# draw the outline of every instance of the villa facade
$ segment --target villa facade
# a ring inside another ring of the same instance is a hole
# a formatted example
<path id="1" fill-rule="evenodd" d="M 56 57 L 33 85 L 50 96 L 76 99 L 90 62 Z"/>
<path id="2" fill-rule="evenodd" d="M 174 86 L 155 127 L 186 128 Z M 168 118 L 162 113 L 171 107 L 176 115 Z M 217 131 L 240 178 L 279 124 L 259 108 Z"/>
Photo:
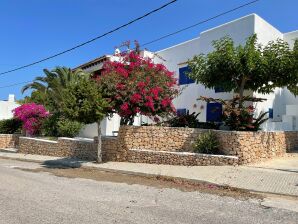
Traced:
<path id="1" fill-rule="evenodd" d="M 264 45 L 279 38 L 289 43 L 290 47 L 293 47 L 295 39 L 298 38 L 298 30 L 291 32 L 283 33 L 274 27 L 256 14 L 252 14 L 202 32 L 198 37 L 171 47 L 153 53 L 146 51 L 142 52 L 145 56 L 152 57 L 155 62 L 164 64 L 170 71 L 174 71 L 180 88 L 184 91 L 174 100 L 174 104 L 178 112 L 181 114 L 188 112 L 200 112 L 199 121 L 217 121 L 219 116 L 214 113 L 214 107 L 221 108 L 221 105 L 200 101 L 196 100 L 201 96 L 205 96 L 226 99 L 231 99 L 235 93 L 229 92 L 224 92 L 220 89 L 206 89 L 202 84 L 197 84 L 186 76 L 185 72 L 189 70 L 187 64 L 188 60 L 194 56 L 200 54 L 207 54 L 213 50 L 212 41 L 217 40 L 225 36 L 230 36 L 234 41 L 236 45 L 243 45 L 249 36 L 257 33 L 258 42 Z M 269 111 L 269 119 L 263 127 L 264 130 L 298 130 L 298 99 L 285 88 L 276 88 L 273 93 L 264 95 L 254 92 L 248 92 L 245 94 L 268 99 L 264 102 L 255 104 L 256 114 Z M 85 71 L 100 74 L 104 60 L 117 60 L 117 57 L 110 55 L 106 55 L 78 67 Z M 120 118 L 116 114 L 113 118 L 104 120 L 102 124 L 102 130 L 105 135 L 113 135 L 119 128 Z M 90 125 L 80 134 L 85 137 L 93 137 L 92 135 L 96 133 L 96 129 Z M 141 117 L 136 118 L 135 125 L 139 125 L 150 121 L 147 117 Z"/>

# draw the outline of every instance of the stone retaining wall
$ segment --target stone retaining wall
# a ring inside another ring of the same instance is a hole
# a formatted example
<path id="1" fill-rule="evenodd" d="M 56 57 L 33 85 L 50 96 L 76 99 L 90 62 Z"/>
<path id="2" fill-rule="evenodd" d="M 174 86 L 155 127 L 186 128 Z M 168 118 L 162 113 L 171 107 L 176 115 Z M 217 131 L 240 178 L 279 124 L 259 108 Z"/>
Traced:
<path id="1" fill-rule="evenodd" d="M 18 148 L 20 153 L 31 154 L 43 155 L 61 157 L 69 157 L 76 158 L 84 160 L 97 160 L 97 149 L 93 141 L 94 140 L 87 140 L 67 138 L 58 138 L 58 141 L 53 141 L 42 139 L 33 138 L 25 137 L 19 137 L 19 146 Z"/>
<path id="2" fill-rule="evenodd" d="M 298 132 L 291 131 L 267 132 L 247 132 L 215 131 L 217 135 L 220 144 L 220 148 L 225 154 L 230 155 L 234 155 L 239 157 L 239 164 L 246 164 L 276 157 L 282 156 L 288 151 L 292 151 L 298 147 Z"/>
<path id="3" fill-rule="evenodd" d="M 144 150 L 136 149 L 132 149 L 128 151 L 127 161 L 130 162 L 142 163 L 161 164 L 175 165 L 194 166 L 202 166 L 213 165 L 217 166 L 222 165 L 238 165 L 238 157 L 234 156 L 216 155 L 202 154 L 187 152 L 178 152 L 160 151 Z"/>
<path id="4" fill-rule="evenodd" d="M 177 128 L 150 126 L 137 127 L 135 126 L 122 126 L 119 131 L 117 146 L 117 150 L 112 151 L 116 156 L 116 161 L 124 161 L 128 160 L 132 162 L 135 160 L 139 162 L 141 161 L 145 162 L 150 161 L 148 154 L 152 155 L 153 151 L 184 152 L 193 152 L 193 144 L 195 141 L 203 132 L 209 130 L 186 128 Z M 247 132 L 229 131 L 213 130 L 216 134 L 220 143 L 220 148 L 223 153 L 227 155 L 237 156 L 239 159 L 238 164 L 245 164 L 284 155 L 288 149 L 288 151 L 292 150 L 298 147 L 298 132 Z M 142 153 L 139 157 L 132 157 L 131 149 L 150 150 L 151 152 Z M 158 153 L 158 156 L 162 157 L 162 153 Z M 165 159 L 153 159 L 163 161 Z"/>
<path id="5" fill-rule="evenodd" d="M 19 135 L 15 134 L 0 134 L 0 148 L 15 148 L 19 145 L 18 144 Z"/>
<path id="6" fill-rule="evenodd" d="M 194 149 L 193 144 L 198 137 L 204 132 L 209 130 L 186 128 L 177 128 L 150 126 L 137 127 L 135 126 L 122 126 L 119 131 L 118 137 L 102 137 L 102 152 L 104 161 L 123 161 L 164 164 L 181 165 L 226 165 L 245 164 L 284 155 L 288 149 L 288 151 L 298 148 L 298 132 L 247 132 L 227 131 L 213 130 L 216 134 L 219 141 L 221 150 L 226 156 L 207 155 L 192 153 Z M 97 160 L 97 145 L 98 139 L 90 140 L 63 138 L 59 138 L 58 141 L 52 141 L 33 138 L 19 137 L 19 152 L 23 153 L 45 155 L 63 157 L 73 157 L 85 160 Z M 17 145 L 17 138 L 7 135 L 0 135 L 0 146 Z"/>

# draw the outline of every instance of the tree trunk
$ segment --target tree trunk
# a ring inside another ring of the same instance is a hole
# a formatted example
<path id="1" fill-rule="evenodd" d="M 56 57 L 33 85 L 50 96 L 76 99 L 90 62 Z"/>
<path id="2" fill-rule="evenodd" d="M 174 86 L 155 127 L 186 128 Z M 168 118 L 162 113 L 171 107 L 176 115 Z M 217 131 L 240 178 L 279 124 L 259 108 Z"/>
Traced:
<path id="1" fill-rule="evenodd" d="M 240 87 L 239 90 L 239 106 L 240 108 L 244 105 L 241 104 L 243 104 L 244 90 L 245 85 L 246 81 L 246 79 L 244 76 L 241 81 Z"/>
<path id="2" fill-rule="evenodd" d="M 97 122 L 98 128 L 98 141 L 97 148 L 98 152 L 97 161 L 98 163 L 102 163 L 102 140 L 101 136 L 102 138 L 101 130 L 100 121 Z"/>

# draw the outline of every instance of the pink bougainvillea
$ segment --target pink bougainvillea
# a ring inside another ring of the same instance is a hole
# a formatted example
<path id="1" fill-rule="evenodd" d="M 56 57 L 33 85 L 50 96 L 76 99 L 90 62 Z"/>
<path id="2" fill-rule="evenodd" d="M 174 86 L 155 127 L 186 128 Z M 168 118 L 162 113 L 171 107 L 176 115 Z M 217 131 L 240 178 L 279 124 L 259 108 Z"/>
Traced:
<path id="1" fill-rule="evenodd" d="M 43 105 L 39 105 L 34 103 L 28 103 L 20 106 L 15 109 L 14 108 L 13 114 L 14 112 L 14 117 L 20 120 L 23 124 L 23 128 L 29 135 L 33 135 L 39 132 L 40 128 L 42 124 L 43 120 L 49 116 L 49 112 L 47 112 Z"/>
<path id="2" fill-rule="evenodd" d="M 139 113 L 151 117 L 162 116 L 176 111 L 172 103 L 172 101 L 178 93 L 176 82 L 173 72 L 170 72 L 163 64 L 155 64 L 151 59 L 142 57 L 136 51 L 132 51 L 121 55 L 120 61 L 106 61 L 104 65 L 102 74 L 96 78 L 102 91 L 104 96 L 110 100 L 110 102 L 113 106 L 111 109 L 110 113 L 118 113 L 122 118 L 122 124 L 132 124 L 133 120 L 137 113 Z"/>

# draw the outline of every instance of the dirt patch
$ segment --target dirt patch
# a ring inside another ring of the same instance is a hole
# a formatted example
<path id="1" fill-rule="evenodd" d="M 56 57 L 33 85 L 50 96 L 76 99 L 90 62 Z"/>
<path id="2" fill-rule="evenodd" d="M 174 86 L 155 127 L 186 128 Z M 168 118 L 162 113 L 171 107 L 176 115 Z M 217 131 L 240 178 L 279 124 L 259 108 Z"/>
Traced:
<path id="1" fill-rule="evenodd" d="M 187 192 L 194 191 L 198 191 L 204 193 L 214 194 L 222 196 L 226 196 L 236 198 L 242 200 L 247 200 L 252 198 L 257 199 L 263 199 L 263 196 L 258 194 L 252 193 L 246 190 L 231 187 L 227 186 L 221 186 L 205 182 L 191 181 L 179 178 L 166 177 L 162 176 L 144 176 L 124 174 L 113 172 L 99 171 L 101 170 L 90 168 L 69 168 L 65 169 L 61 168 L 49 168 L 27 169 L 17 168 L 24 171 L 37 172 L 47 172 L 59 177 L 76 178 L 91 179 L 97 181 L 102 181 L 120 183 L 125 183 L 131 185 L 135 184 L 159 188 L 172 188 Z"/>

